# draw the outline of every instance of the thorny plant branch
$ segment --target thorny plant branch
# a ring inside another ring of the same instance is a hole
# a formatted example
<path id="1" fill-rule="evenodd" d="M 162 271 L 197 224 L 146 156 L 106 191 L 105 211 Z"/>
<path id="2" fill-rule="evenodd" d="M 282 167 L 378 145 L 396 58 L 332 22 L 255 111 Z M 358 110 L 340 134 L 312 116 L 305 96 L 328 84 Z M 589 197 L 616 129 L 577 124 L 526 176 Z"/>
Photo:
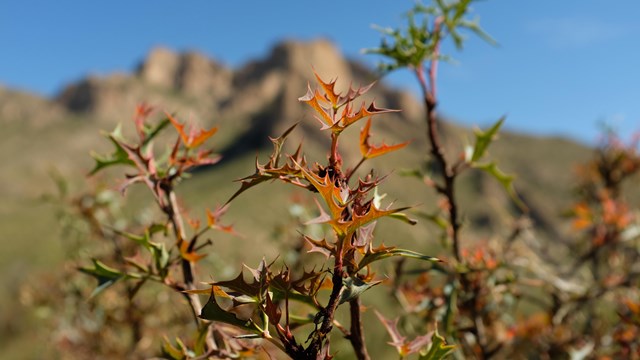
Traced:
<path id="1" fill-rule="evenodd" d="M 135 159 L 132 159 L 145 178 L 144 182 L 152 192 L 159 207 L 164 212 L 172 226 L 178 248 L 186 241 L 186 232 L 184 228 L 184 222 L 180 213 L 180 208 L 173 187 L 173 181 L 176 177 L 169 177 L 166 179 L 158 179 L 152 175 L 151 166 L 151 162 L 147 161 L 140 153 L 135 153 Z M 199 310 L 202 309 L 202 304 L 197 294 L 187 293 L 183 291 L 188 290 L 195 290 L 195 275 L 193 265 L 188 259 L 181 258 L 181 266 L 184 284 L 170 284 L 175 288 L 181 291 L 188 303 L 196 325 L 198 328 L 202 326 L 207 326 L 207 330 L 206 343 L 209 350 L 215 350 L 218 348 L 213 335 L 213 326 L 205 321 L 199 318 Z"/>
<path id="2" fill-rule="evenodd" d="M 435 185 L 438 192 L 444 196 L 447 201 L 450 225 L 451 225 L 450 234 L 455 258 L 458 262 L 462 261 L 460 245 L 460 222 L 458 216 L 458 207 L 455 196 L 455 181 L 458 174 L 457 168 L 452 168 L 446 159 L 444 147 L 441 142 L 438 125 L 438 120 L 436 110 L 438 103 L 436 91 L 437 85 L 437 70 L 439 58 L 440 39 L 438 39 L 431 57 L 428 73 L 428 80 L 426 79 L 424 66 L 420 65 L 413 69 L 418 80 L 423 94 L 423 100 L 426 108 L 427 134 L 430 146 L 430 151 L 437 164 L 438 168 L 443 178 L 443 183 Z M 439 33 L 442 20 L 439 16 L 434 22 L 434 33 Z"/>
<path id="3" fill-rule="evenodd" d="M 350 309 L 351 325 L 349 333 L 346 337 L 351 343 L 358 359 L 361 360 L 370 359 L 366 346 L 363 328 L 363 324 L 361 318 L 361 302 L 359 298 L 349 301 Z"/>
<path id="4" fill-rule="evenodd" d="M 426 111 L 427 133 L 431 154 L 436 163 L 442 179 L 442 183 L 434 182 L 435 190 L 445 198 L 446 202 L 450 226 L 449 233 L 455 259 L 460 265 L 464 261 L 461 253 L 460 238 L 461 223 L 459 219 L 459 211 L 456 199 L 455 184 L 457 177 L 464 167 L 459 163 L 452 166 L 447 160 L 439 131 L 439 123 L 436 110 L 438 104 L 437 93 L 437 74 L 442 36 L 437 36 L 433 52 L 428 65 L 428 80 L 425 74 L 425 66 L 421 64 L 413 68 L 414 73 L 418 79 L 423 96 Z M 478 312 L 479 288 L 473 287 L 465 272 L 457 275 L 461 286 L 465 292 L 470 292 L 469 304 L 470 316 L 474 325 L 469 331 L 474 335 L 480 351 L 477 355 L 482 359 L 488 358 L 500 348 L 489 350 L 487 346 L 487 338 L 486 331 L 481 314 Z M 433 34 L 441 34 L 443 18 L 436 17 L 433 24 Z"/>

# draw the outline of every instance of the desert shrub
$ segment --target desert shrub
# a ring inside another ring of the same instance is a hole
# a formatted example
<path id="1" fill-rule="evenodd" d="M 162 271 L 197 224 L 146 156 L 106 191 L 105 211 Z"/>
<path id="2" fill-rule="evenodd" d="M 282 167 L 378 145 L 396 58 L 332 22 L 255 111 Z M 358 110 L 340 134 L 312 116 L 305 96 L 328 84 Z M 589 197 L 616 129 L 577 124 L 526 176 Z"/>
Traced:
<path id="1" fill-rule="evenodd" d="M 261 358 L 330 359 L 335 355 L 330 347 L 343 337 L 352 348 L 346 358 L 371 359 L 362 317 L 371 315 L 362 302 L 371 287 L 388 287 L 391 298 L 405 313 L 374 312 L 400 358 L 438 359 L 447 356 L 458 358 L 640 358 L 639 329 L 640 324 L 638 218 L 626 195 L 625 183 L 637 176 L 640 162 L 635 141 L 625 144 L 612 134 L 598 147 L 592 161 L 578 168 L 574 207 L 565 214 L 573 229 L 569 240 L 555 241 L 552 253 L 541 251 L 530 234 L 536 227 L 528 217 L 526 204 L 517 195 L 513 176 L 503 172 L 488 151 L 506 119 L 500 119 L 488 129 L 475 131 L 474 142 L 451 155 L 439 129 L 437 81 L 438 65 L 449 57 L 440 51 L 443 42 L 450 40 L 461 49 L 466 30 L 493 42 L 469 16 L 472 0 L 436 1 L 428 6 L 418 4 L 409 12 L 407 29 L 385 29 L 381 46 L 370 51 L 388 60 L 381 68 L 386 72 L 406 68 L 413 72 L 422 90 L 428 159 L 411 172 L 439 197 L 439 211 L 432 213 L 386 204 L 382 191 L 385 174 L 361 169 L 368 160 L 403 148 L 406 144 L 373 144 L 371 124 L 394 110 L 358 102 L 371 86 L 353 88 L 338 94 L 335 80 L 325 81 L 327 74 L 316 74 L 317 86 L 298 99 L 315 112 L 320 134 L 328 139 L 327 158 L 308 161 L 302 146 L 287 154 L 284 143 L 295 131 L 295 123 L 280 136 L 270 138 L 274 149 L 267 160 L 256 159 L 254 173 L 240 180 L 240 188 L 223 206 L 214 206 L 199 217 L 188 214 L 176 191 L 197 168 L 213 166 L 220 158 L 204 147 L 217 130 L 190 128 L 168 112 L 159 117 L 150 106 L 138 106 L 133 120 L 134 136 L 126 138 L 118 128 L 106 136 L 114 151 L 109 155 L 95 155 L 94 174 L 116 167 L 124 168 L 118 190 L 124 195 L 133 184 L 142 185 L 153 200 L 154 210 L 135 209 L 133 216 L 119 205 L 120 197 L 104 189 L 68 200 L 72 214 L 61 212 L 61 219 L 83 239 L 74 249 L 96 242 L 89 252 L 73 252 L 81 272 L 97 279 L 98 287 L 89 290 L 86 277 L 78 277 L 70 267 L 48 284 L 64 282 L 65 287 L 27 288 L 21 296 L 34 307 L 49 303 L 44 293 L 64 298 L 66 312 L 54 326 L 63 353 L 75 358 L 100 354 L 106 357 L 225 358 Z M 216 273 L 201 276 L 201 259 L 216 252 L 210 237 L 217 231 L 235 235 L 237 231 L 223 221 L 223 214 L 238 196 L 252 196 L 253 187 L 263 188 L 276 181 L 307 192 L 315 205 L 315 216 L 298 235 L 285 226 L 281 231 L 294 238 L 286 251 L 296 256 L 261 261 L 255 268 L 236 264 L 237 277 L 226 278 Z M 460 214 L 466 205 L 458 200 L 459 178 L 481 171 L 495 179 L 512 199 L 513 221 L 508 235 L 480 241 L 466 236 Z M 374 237 L 377 222 L 399 220 L 405 227 L 415 223 L 411 215 L 434 223 L 445 240 L 443 252 L 436 257 L 378 242 Z M 345 165 L 338 141 L 359 149 L 361 161 Z M 376 273 L 381 259 L 394 264 L 388 279 Z M 176 140 L 160 150 L 154 146 L 168 130 Z M 349 138 L 346 129 L 360 125 L 359 138 Z M 216 279 L 202 284 L 201 278 Z"/>

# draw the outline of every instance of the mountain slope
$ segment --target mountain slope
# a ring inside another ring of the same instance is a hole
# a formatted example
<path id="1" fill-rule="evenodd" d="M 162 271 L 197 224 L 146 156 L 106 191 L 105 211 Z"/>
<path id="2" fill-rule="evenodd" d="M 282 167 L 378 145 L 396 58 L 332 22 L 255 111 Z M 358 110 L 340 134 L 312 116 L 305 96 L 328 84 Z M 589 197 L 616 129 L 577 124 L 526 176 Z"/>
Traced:
<path id="1" fill-rule="evenodd" d="M 338 87 L 346 91 L 350 82 L 355 86 L 368 84 L 375 79 L 374 73 L 362 65 L 345 59 L 331 43 L 325 40 L 317 40 L 309 43 L 289 41 L 276 45 L 267 57 L 250 62 L 237 69 L 231 69 L 196 52 L 178 54 L 163 48 L 153 50 L 134 72 L 87 78 L 66 86 L 54 99 L 45 99 L 13 90 L 0 88 L 0 123 L 5 129 L 0 135 L 0 157 L 4 165 L 0 177 L 4 184 L 0 193 L 6 201 L 0 207 L 5 224 L 22 224 L 37 221 L 23 216 L 52 217 L 43 210 L 31 210 L 35 198 L 53 189 L 47 173 L 53 168 L 80 183 L 93 162 L 88 155 L 91 150 L 103 151 L 109 146 L 99 135 L 99 129 L 110 130 L 118 123 L 128 123 L 137 103 L 145 101 L 162 110 L 177 113 L 182 120 L 190 119 L 206 126 L 218 125 L 220 129 L 213 142 L 216 150 L 226 156 L 222 177 L 216 170 L 199 172 L 193 180 L 201 184 L 212 184 L 208 179 L 215 179 L 215 186 L 200 189 L 208 196 L 187 196 L 203 201 L 223 202 L 236 188 L 231 179 L 252 173 L 252 159 L 257 152 L 270 151 L 268 136 L 276 136 L 294 123 L 301 123 L 292 137 L 292 146 L 303 140 L 310 160 L 324 161 L 328 138 L 318 131 L 319 125 L 305 105 L 296 100 L 306 92 L 308 82 L 314 83 L 312 67 L 324 79 L 338 78 Z M 591 155 L 588 148 L 564 139 L 544 138 L 504 132 L 491 149 L 491 154 L 505 171 L 518 174 L 517 188 L 531 205 L 540 233 L 549 236 L 560 236 L 557 213 L 568 206 L 573 164 Z M 427 153 L 420 105 L 411 94 L 393 89 L 380 82 L 369 93 L 378 106 L 403 109 L 402 113 L 389 115 L 374 122 L 374 133 L 388 143 L 414 140 L 408 148 L 375 165 L 386 174 L 398 169 L 418 166 Z M 479 173 L 473 173 L 462 180 L 461 198 L 465 218 L 475 236 L 505 229 L 509 222 L 507 215 L 512 209 L 509 200 L 494 181 Z M 390 197 L 404 204 L 421 204 L 423 210 L 431 211 L 436 207 L 433 194 L 416 180 L 399 177 L 396 172 L 384 186 Z M 444 126 L 445 136 L 460 146 L 448 149 L 449 157 L 458 157 L 464 139 L 472 139 L 471 131 L 449 123 Z M 343 143 L 346 165 L 358 161 L 357 145 Z M 55 236 L 24 233 L 42 243 L 50 243 Z M 351 130 L 351 135 L 357 143 L 357 130 Z M 239 200 L 238 208 L 251 205 Z M 7 260 L 0 259 L 0 266 L 7 266 Z M 489 200 L 488 205 L 474 199 Z"/>
<path id="2" fill-rule="evenodd" d="M 196 52 L 178 53 L 162 48 L 154 49 L 134 71 L 104 76 L 91 76 L 66 86 L 56 97 L 45 99 L 20 91 L 0 87 L 0 153 L 1 169 L 0 238 L 0 284 L 7 294 L 0 298 L 0 324 L 9 324 L 0 330 L 0 347 L 9 346 L 16 318 L 16 293 L 34 268 L 52 270 L 63 257 L 55 209 L 39 200 L 43 194 L 56 192 L 49 173 L 55 171 L 70 180 L 72 192 L 109 181 L 103 175 L 87 180 L 85 176 L 92 165 L 90 151 L 104 152 L 111 150 L 99 130 L 111 131 L 119 122 L 125 124 L 125 132 L 131 133 L 130 121 L 137 103 L 146 102 L 157 108 L 157 119 L 163 110 L 177 114 L 180 119 L 221 128 L 211 143 L 226 159 L 211 169 L 197 172 L 178 191 L 192 216 L 203 216 L 205 207 L 212 208 L 228 199 L 239 187 L 231 180 L 252 174 L 256 153 L 264 163 L 271 147 L 267 136 L 276 136 L 295 123 L 299 123 L 288 144 L 290 149 L 303 142 L 308 161 L 324 162 L 329 141 L 308 107 L 296 100 L 306 92 L 308 82 L 314 83 L 312 67 L 325 80 L 337 77 L 339 89 L 368 84 L 375 79 L 374 73 L 364 66 L 344 58 L 329 41 L 318 40 L 310 43 L 289 41 L 276 45 L 268 56 L 248 63 L 237 69 L 231 69 Z M 490 149 L 490 154 L 505 172 L 519 174 L 515 186 L 530 206 L 536 240 L 555 240 L 565 236 L 558 214 L 569 206 L 573 164 L 583 161 L 592 154 L 589 148 L 565 139 L 537 137 L 503 132 Z M 401 113 L 382 116 L 374 121 L 374 137 L 389 143 L 413 140 L 405 149 L 373 161 L 361 170 L 362 174 L 375 167 L 388 177 L 381 187 L 387 198 L 400 206 L 413 205 L 420 211 L 433 212 L 439 207 L 434 192 L 417 179 L 400 176 L 401 170 L 421 166 L 428 152 L 421 105 L 411 94 L 391 88 L 381 81 L 370 92 L 369 99 L 375 99 L 377 106 L 400 109 Z M 278 183 L 267 187 L 251 189 L 233 202 L 226 220 L 246 237 L 232 242 L 223 236 L 216 239 L 212 263 L 223 259 L 230 265 L 236 257 L 248 264 L 255 264 L 263 255 L 270 259 L 280 255 L 286 236 L 276 230 L 292 222 L 289 212 L 292 197 L 313 209 L 310 195 Z M 495 180 L 482 173 L 472 171 L 461 178 L 458 192 L 465 226 L 462 238 L 469 240 L 507 234 L 511 231 L 513 204 Z M 378 238 L 388 244 L 401 244 L 413 249 L 431 253 L 438 244 L 438 234 L 425 220 L 413 227 L 381 221 Z M 448 146 L 447 155 L 453 159 L 459 156 L 466 140 L 474 138 L 470 130 L 446 121 L 442 129 Z M 357 129 L 348 129 L 341 144 L 346 167 L 359 161 Z M 148 199 L 134 190 L 131 194 L 137 207 L 144 207 Z M 238 272 L 234 266 L 225 276 Z"/>

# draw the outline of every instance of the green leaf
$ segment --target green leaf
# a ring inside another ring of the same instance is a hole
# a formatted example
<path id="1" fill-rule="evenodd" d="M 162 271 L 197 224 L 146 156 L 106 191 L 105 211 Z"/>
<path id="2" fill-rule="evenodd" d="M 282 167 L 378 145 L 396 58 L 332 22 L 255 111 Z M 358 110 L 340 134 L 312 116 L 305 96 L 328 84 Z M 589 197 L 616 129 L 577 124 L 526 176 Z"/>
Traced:
<path id="1" fill-rule="evenodd" d="M 445 330 L 448 336 L 452 335 L 454 331 L 454 322 L 458 313 L 457 302 L 458 297 L 457 294 L 457 290 L 455 286 L 449 284 L 444 287 L 444 293 L 446 297 L 446 311 L 444 320 L 445 322 Z"/>
<path id="2" fill-rule="evenodd" d="M 154 243 L 150 242 L 151 247 L 150 249 L 155 265 L 161 276 L 164 279 L 168 273 L 167 267 L 169 263 L 170 255 L 164 243 Z"/>
<path id="3" fill-rule="evenodd" d="M 163 340 L 162 349 L 163 356 L 165 356 L 173 360 L 181 360 L 186 358 L 186 355 L 179 349 L 173 346 L 168 340 L 168 339 Z"/>
<path id="4" fill-rule="evenodd" d="M 390 257 L 398 256 L 417 259 L 422 260 L 434 262 L 441 262 L 441 260 L 435 257 L 425 255 L 409 250 L 393 248 L 384 248 L 384 250 L 380 251 L 369 252 L 363 257 L 358 265 L 359 270 L 371 263 Z"/>
<path id="5" fill-rule="evenodd" d="M 437 327 L 432 337 L 432 342 L 426 352 L 420 352 L 419 360 L 438 360 L 443 359 L 450 354 L 455 350 L 455 345 L 447 345 L 445 339 L 438 333 Z"/>
<path id="6" fill-rule="evenodd" d="M 343 279 L 343 289 L 341 293 L 339 304 L 341 304 L 357 298 L 364 292 L 372 287 L 381 283 L 381 281 L 377 281 L 369 283 L 364 282 L 364 281 L 357 277 L 350 277 Z"/>
<path id="7" fill-rule="evenodd" d="M 109 287 L 113 285 L 120 280 L 126 277 L 127 275 L 102 263 L 99 260 L 93 259 L 93 268 L 79 268 L 79 271 L 94 277 L 98 280 L 98 286 L 94 290 L 90 296 L 91 299 L 96 296 L 104 290 Z"/>
<path id="8" fill-rule="evenodd" d="M 164 118 L 164 119 L 154 126 L 150 126 L 146 125 L 144 126 L 143 130 L 145 137 L 145 139 L 143 143 L 143 146 L 145 146 L 157 136 L 164 128 L 170 124 L 170 121 L 168 117 Z"/>
<path id="9" fill-rule="evenodd" d="M 111 228 L 116 234 L 126 238 L 135 242 L 143 246 L 148 249 L 152 247 L 151 246 L 149 240 L 149 233 L 147 232 L 146 231 L 144 235 L 139 235 L 120 230 L 119 229 Z"/>
<path id="10" fill-rule="evenodd" d="M 502 117 L 490 128 L 486 131 L 478 130 L 475 131 L 476 141 L 471 156 L 466 160 L 471 163 L 474 163 L 481 159 L 485 154 L 489 146 L 495 138 L 500 128 L 505 121 L 505 117 Z"/>
<path id="11" fill-rule="evenodd" d="M 388 216 L 397 220 L 399 220 L 408 224 L 413 225 L 417 224 L 417 221 L 408 217 L 406 214 L 398 212 L 399 213 L 393 213 L 389 215 Z"/>
<path id="12" fill-rule="evenodd" d="M 479 37 L 489 44 L 493 46 L 498 46 L 498 42 L 481 28 L 479 25 L 479 18 L 477 17 L 472 20 L 463 20 L 459 22 L 459 26 L 469 29 Z"/>
<path id="13" fill-rule="evenodd" d="M 102 155 L 95 153 L 90 154 L 96 162 L 94 168 L 90 171 L 89 175 L 93 175 L 105 168 L 111 166 L 120 164 L 125 165 L 134 165 L 134 162 L 129 157 L 126 151 L 121 144 L 123 141 L 121 126 L 120 123 L 113 132 L 106 135 L 110 142 L 111 141 L 115 148 L 113 153 L 109 155 Z"/>
<path id="14" fill-rule="evenodd" d="M 439 228 L 443 230 L 447 230 L 449 226 L 449 223 L 447 219 L 442 216 L 437 212 L 436 212 L 432 214 L 421 211 L 417 211 L 416 214 L 421 217 L 430 221 L 434 224 Z"/>
<path id="15" fill-rule="evenodd" d="M 489 163 L 481 164 L 473 164 L 473 167 L 482 170 L 486 172 L 495 178 L 504 188 L 517 206 L 524 211 L 526 211 L 527 207 L 525 203 L 521 200 L 517 193 L 513 184 L 515 177 L 507 174 L 498 169 L 497 165 L 494 161 Z"/>
<path id="16" fill-rule="evenodd" d="M 215 295 L 212 293 L 208 301 L 203 308 L 199 317 L 203 319 L 222 322 L 228 324 L 247 330 L 254 331 L 259 331 L 260 329 L 255 325 L 251 319 L 247 320 L 243 320 L 238 318 L 236 314 L 226 311 L 219 306 L 215 298 Z"/>
<path id="17" fill-rule="evenodd" d="M 206 351 L 206 342 L 208 334 L 208 327 L 210 326 L 210 322 L 205 324 L 201 325 L 198 331 L 198 335 L 194 347 L 194 354 L 197 356 L 204 354 Z"/>

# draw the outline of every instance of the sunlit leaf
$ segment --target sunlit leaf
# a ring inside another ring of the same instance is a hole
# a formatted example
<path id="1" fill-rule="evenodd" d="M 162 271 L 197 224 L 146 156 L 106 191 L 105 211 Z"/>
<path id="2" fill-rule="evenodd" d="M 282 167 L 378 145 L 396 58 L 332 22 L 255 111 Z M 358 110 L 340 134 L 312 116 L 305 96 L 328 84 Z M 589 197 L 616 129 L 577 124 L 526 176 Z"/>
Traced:
<path id="1" fill-rule="evenodd" d="M 102 155 L 92 152 L 91 155 L 94 158 L 95 162 L 94 168 L 90 171 L 89 175 L 93 175 L 107 167 L 115 165 L 134 165 L 134 162 L 129 157 L 123 146 L 122 130 L 119 124 L 113 132 L 105 135 L 114 146 L 114 150 L 112 154 L 108 155 Z"/>
<path id="2" fill-rule="evenodd" d="M 217 286 L 211 286 L 211 287 L 203 289 L 184 290 L 183 292 L 188 294 L 207 295 L 214 294 L 219 297 L 230 298 L 232 297 L 226 292 L 219 287 Z"/>
<path id="3" fill-rule="evenodd" d="M 255 281 L 250 283 L 244 280 L 243 272 L 240 272 L 238 276 L 234 279 L 225 281 L 221 281 L 212 283 L 209 285 L 214 285 L 224 287 L 248 296 L 254 298 L 258 298 L 261 291 L 261 287 L 259 282 Z"/>
<path id="4" fill-rule="evenodd" d="M 515 177 L 507 174 L 498 169 L 497 165 L 494 161 L 489 163 L 481 164 L 474 164 L 474 168 L 482 170 L 486 172 L 495 178 L 500 183 L 510 196 L 513 202 L 519 207 L 524 210 L 528 209 L 527 208 L 526 204 L 522 201 L 517 193 L 513 184 Z"/>
<path id="5" fill-rule="evenodd" d="M 185 130 L 185 125 L 181 123 L 177 120 L 170 114 L 165 112 L 167 117 L 181 137 L 183 143 L 187 148 L 191 149 L 199 147 L 203 143 L 217 132 L 217 128 L 215 126 L 209 130 L 201 129 L 197 129 L 194 127 L 190 127 L 188 134 Z"/>
<path id="6" fill-rule="evenodd" d="M 173 360 L 181 360 L 186 359 L 188 355 L 185 348 L 183 343 L 178 339 L 178 345 L 177 347 L 172 344 L 166 336 L 165 336 L 162 342 L 162 350 L 164 355 Z"/>
<path id="7" fill-rule="evenodd" d="M 298 124 L 295 124 L 288 129 L 278 138 L 270 138 L 274 146 L 274 150 L 268 163 L 264 165 L 260 164 L 257 157 L 255 163 L 255 173 L 249 176 L 240 179 L 241 187 L 227 200 L 226 204 L 230 203 L 235 198 L 247 190 L 257 185 L 266 181 L 277 179 L 291 182 L 290 177 L 295 178 L 300 172 L 299 167 L 304 166 L 305 160 L 301 153 L 301 148 L 299 147 L 295 154 L 289 157 L 294 164 L 285 164 L 280 166 L 279 162 L 281 155 L 281 149 L 287 137 Z"/>
<path id="8" fill-rule="evenodd" d="M 340 304 L 350 301 L 357 298 L 363 293 L 372 287 L 381 283 L 381 281 L 376 281 L 368 283 L 357 277 L 348 277 L 343 280 L 343 287 L 342 291 L 340 295 Z"/>
<path id="9" fill-rule="evenodd" d="M 330 180 L 328 175 L 321 179 L 319 176 L 300 167 L 300 170 L 305 179 L 310 182 L 312 186 L 316 189 L 323 199 L 328 208 L 330 217 L 334 220 L 339 219 L 341 214 L 345 208 L 345 206 L 340 204 L 342 200 L 340 194 L 340 189 Z"/>
<path id="10" fill-rule="evenodd" d="M 321 253 L 327 258 L 335 251 L 335 247 L 327 242 L 325 238 L 319 241 L 311 238 L 305 235 L 302 235 L 307 243 L 310 244 L 310 248 L 308 251 L 309 253 L 314 252 Z"/>
<path id="11" fill-rule="evenodd" d="M 333 126 L 333 117 L 332 117 L 329 109 L 325 109 L 321 104 L 324 99 L 320 92 L 317 90 L 312 90 L 309 84 L 307 93 L 302 97 L 298 98 L 298 100 L 307 104 L 315 110 L 317 114 L 316 118 L 324 125 L 322 126 L 327 128 Z"/>
<path id="12" fill-rule="evenodd" d="M 431 344 L 425 352 L 421 351 L 420 354 L 419 360 L 437 360 L 444 359 L 454 351 L 456 347 L 455 345 L 447 345 L 446 340 L 438 333 L 437 327 L 431 338 Z"/>
<path id="13" fill-rule="evenodd" d="M 358 265 L 358 269 L 362 269 L 366 266 L 372 263 L 386 258 L 398 256 L 403 257 L 433 262 L 439 262 L 443 261 L 435 257 L 425 255 L 409 250 L 394 248 L 392 247 L 388 248 L 382 246 L 381 248 L 369 250 L 365 255 L 360 261 Z"/>
<path id="14" fill-rule="evenodd" d="M 108 266 L 103 263 L 99 260 L 93 259 L 93 267 L 91 268 L 87 267 L 79 268 L 79 271 L 94 277 L 98 280 L 98 286 L 94 290 L 90 296 L 92 298 L 96 296 L 106 289 L 127 276 L 126 274 Z"/>
<path id="15" fill-rule="evenodd" d="M 485 154 L 488 148 L 491 143 L 495 138 L 500 128 L 505 121 L 505 117 L 501 117 L 492 127 L 485 131 L 480 130 L 476 130 L 475 133 L 476 141 L 472 152 L 470 158 L 467 159 L 468 162 L 474 163 L 481 159 Z"/>
<path id="16" fill-rule="evenodd" d="M 326 96 L 329 101 L 334 108 L 337 108 L 340 97 L 340 94 L 335 92 L 335 86 L 338 79 L 334 79 L 329 82 L 324 82 L 314 70 L 314 74 L 318 82 L 323 89 Z"/>
<path id="17" fill-rule="evenodd" d="M 233 313 L 227 311 L 221 308 L 218 304 L 215 298 L 215 294 L 211 294 L 210 298 L 203 308 L 199 317 L 203 319 L 222 322 L 247 330 L 255 331 L 260 329 L 250 320 L 244 320 L 240 319 Z"/>
<path id="18" fill-rule="evenodd" d="M 399 143 L 401 144 L 391 145 L 383 144 L 379 146 L 376 146 L 369 144 L 371 121 L 370 117 L 361 131 L 360 136 L 360 148 L 362 156 L 367 159 L 371 159 L 402 148 L 406 146 L 410 142 Z"/>

